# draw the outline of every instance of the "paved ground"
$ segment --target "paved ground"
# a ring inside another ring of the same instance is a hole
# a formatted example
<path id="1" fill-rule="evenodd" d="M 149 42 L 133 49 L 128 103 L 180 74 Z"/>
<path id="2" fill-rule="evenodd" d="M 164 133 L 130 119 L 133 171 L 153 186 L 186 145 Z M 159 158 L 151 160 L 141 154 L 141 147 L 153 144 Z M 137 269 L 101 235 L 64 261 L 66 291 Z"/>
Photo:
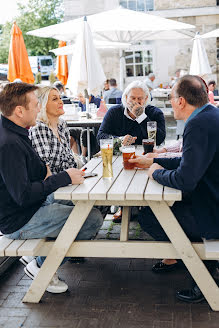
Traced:
<path id="1" fill-rule="evenodd" d="M 22 299 L 31 281 L 24 273 L 22 264 L 17 261 L 0 279 L 0 327 L 9 328 L 56 328 L 60 327 L 77 328 L 197 328 L 219 328 L 219 313 L 213 312 L 206 303 L 190 305 L 179 302 L 175 297 L 175 291 L 190 285 L 189 275 L 183 266 L 175 272 L 162 275 L 152 274 L 151 267 L 155 260 L 129 259 L 108 259 L 90 258 L 79 264 L 66 263 L 59 271 L 59 276 L 69 284 L 69 291 L 63 294 L 57 295 L 45 293 L 40 304 L 22 304 Z M 117 239 L 121 225 L 112 223 L 110 214 L 108 215 L 97 238 Z M 137 222 L 131 222 L 130 239 L 148 239 L 148 235 L 142 232 Z"/>

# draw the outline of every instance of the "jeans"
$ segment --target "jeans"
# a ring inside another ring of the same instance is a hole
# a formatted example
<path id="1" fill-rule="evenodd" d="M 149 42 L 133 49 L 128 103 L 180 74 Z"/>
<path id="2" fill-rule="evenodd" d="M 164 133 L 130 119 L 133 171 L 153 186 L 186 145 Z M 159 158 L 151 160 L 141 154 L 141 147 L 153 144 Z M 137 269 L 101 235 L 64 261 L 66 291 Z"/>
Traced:
<path id="1" fill-rule="evenodd" d="M 12 233 L 4 236 L 11 239 L 39 239 L 49 237 L 53 238 L 57 237 L 69 216 L 74 206 L 71 201 L 57 200 L 54 199 L 54 195 L 52 192 L 47 198 L 40 208 L 24 226 L 18 230 Z M 78 234 L 76 240 L 88 240 L 94 238 L 102 225 L 103 221 L 103 217 L 98 209 L 93 208 L 87 218 L 81 229 Z M 40 257 L 40 256 L 36 259 L 39 266 L 43 264 L 45 257 Z"/>

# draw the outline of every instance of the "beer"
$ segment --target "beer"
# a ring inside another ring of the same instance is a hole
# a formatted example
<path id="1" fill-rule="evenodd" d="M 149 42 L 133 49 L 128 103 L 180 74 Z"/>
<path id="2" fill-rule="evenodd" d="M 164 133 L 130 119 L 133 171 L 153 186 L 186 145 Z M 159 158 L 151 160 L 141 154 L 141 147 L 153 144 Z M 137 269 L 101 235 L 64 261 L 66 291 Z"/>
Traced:
<path id="1" fill-rule="evenodd" d="M 149 139 L 153 139 L 156 144 L 156 138 L 157 126 L 157 122 L 155 121 L 150 121 L 148 122 L 147 123 L 147 131 L 148 137 Z"/>
<path id="2" fill-rule="evenodd" d="M 129 163 L 128 160 L 131 159 L 135 158 L 135 146 L 123 146 L 122 149 L 123 159 L 123 163 L 124 169 L 131 170 L 129 169 L 134 169 L 135 165 L 134 163 Z"/>
<path id="3" fill-rule="evenodd" d="M 143 147 L 144 151 L 143 155 L 144 153 L 144 155 L 148 153 L 153 152 L 154 144 L 154 139 L 143 139 L 142 142 Z"/>
<path id="4" fill-rule="evenodd" d="M 112 178 L 113 176 L 112 162 L 113 152 L 113 139 L 101 139 L 100 142 L 101 154 L 102 158 L 103 170 L 103 178 Z"/>
<path id="5" fill-rule="evenodd" d="M 152 140 L 156 141 L 156 129 L 152 130 L 148 129 L 148 138 L 150 139 L 154 139 Z"/>

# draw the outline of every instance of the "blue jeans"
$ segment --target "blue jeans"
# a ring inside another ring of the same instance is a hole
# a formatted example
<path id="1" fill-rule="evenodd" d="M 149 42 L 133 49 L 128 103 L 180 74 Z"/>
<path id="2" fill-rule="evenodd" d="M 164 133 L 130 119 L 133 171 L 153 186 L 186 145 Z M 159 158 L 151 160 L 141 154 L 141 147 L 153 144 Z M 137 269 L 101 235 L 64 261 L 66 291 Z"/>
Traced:
<path id="1" fill-rule="evenodd" d="M 49 237 L 53 238 L 57 237 L 69 216 L 74 206 L 71 201 L 57 200 L 54 199 L 54 195 L 52 192 L 47 198 L 40 208 L 24 226 L 18 230 L 12 233 L 4 236 L 11 239 L 39 239 Z M 98 209 L 93 208 L 87 218 L 81 229 L 78 234 L 76 240 L 88 240 L 94 238 L 102 225 L 103 221 L 103 217 Z M 43 263 L 46 257 L 41 257 L 37 257 L 37 262 L 40 267 Z"/>

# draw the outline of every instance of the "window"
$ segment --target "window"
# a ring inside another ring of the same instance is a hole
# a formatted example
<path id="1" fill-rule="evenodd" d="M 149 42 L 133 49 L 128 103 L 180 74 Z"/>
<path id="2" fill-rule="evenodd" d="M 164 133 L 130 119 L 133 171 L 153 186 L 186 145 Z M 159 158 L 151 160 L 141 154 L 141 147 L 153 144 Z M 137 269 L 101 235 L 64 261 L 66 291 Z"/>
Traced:
<path id="1" fill-rule="evenodd" d="M 147 49 L 149 50 L 145 50 L 125 51 L 126 76 L 128 77 L 141 76 L 145 76 L 152 72 L 153 72 L 153 64 L 152 49 Z"/>
<path id="2" fill-rule="evenodd" d="M 52 66 L 52 60 L 50 59 L 41 59 L 41 65 L 44 66 Z"/>
<path id="3" fill-rule="evenodd" d="M 139 11 L 153 11 L 154 9 L 154 0 L 122 0 L 121 2 L 120 0 L 120 5 L 125 8 L 132 10 Z"/>

